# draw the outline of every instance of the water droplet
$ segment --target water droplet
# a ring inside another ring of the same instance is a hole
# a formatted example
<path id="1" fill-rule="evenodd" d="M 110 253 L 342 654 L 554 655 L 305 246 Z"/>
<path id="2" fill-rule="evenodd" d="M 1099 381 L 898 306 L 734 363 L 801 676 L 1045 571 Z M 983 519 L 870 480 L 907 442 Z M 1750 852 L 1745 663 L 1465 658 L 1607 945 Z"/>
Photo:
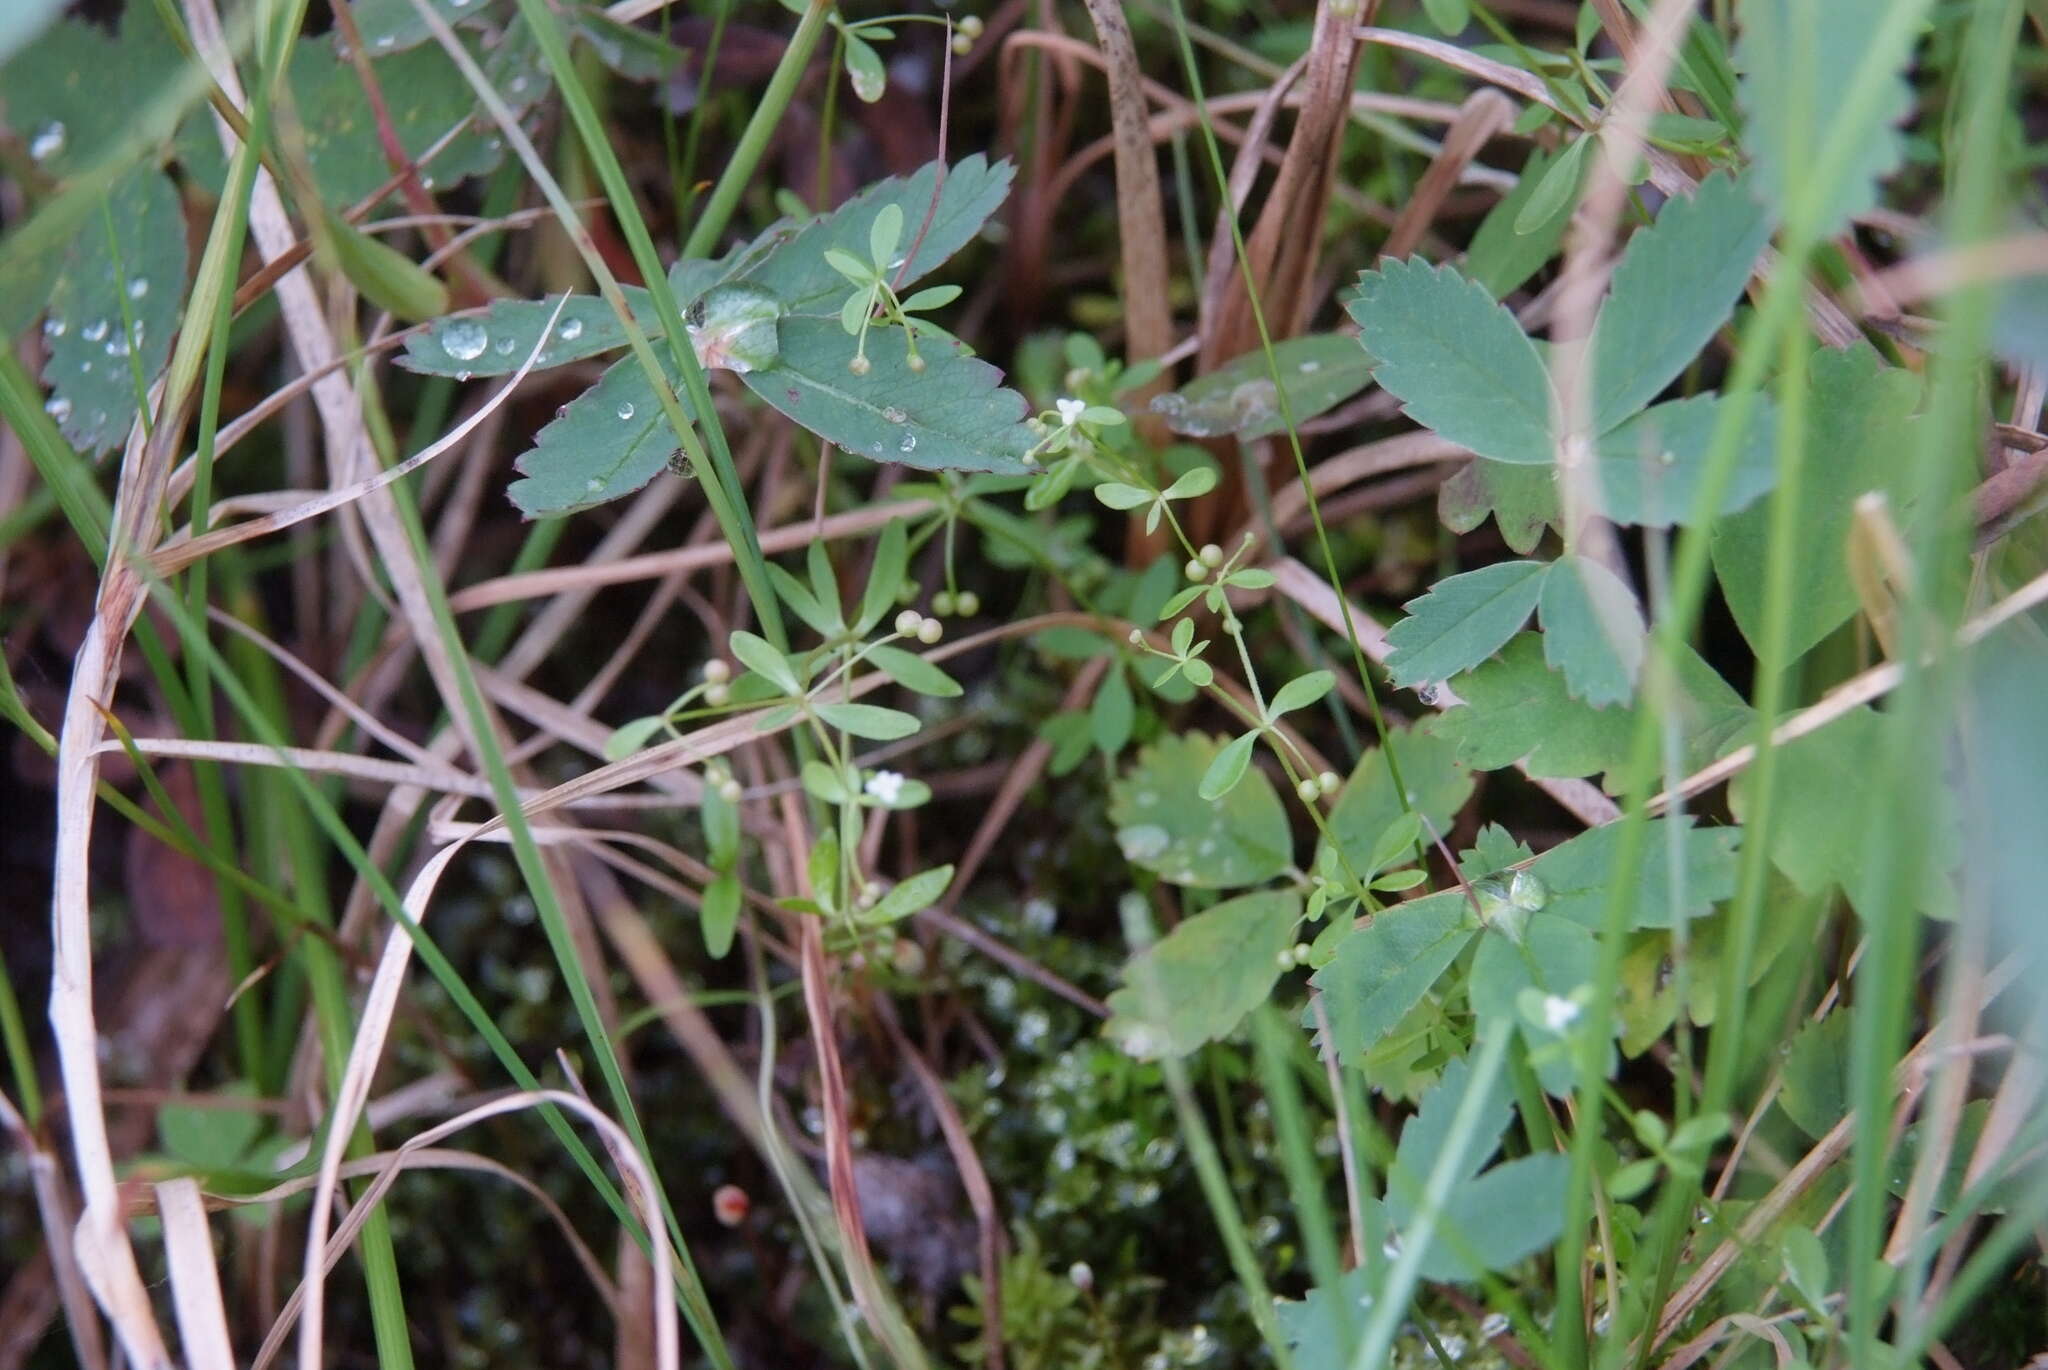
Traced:
<path id="1" fill-rule="evenodd" d="M 907 453 L 914 451 L 917 445 L 917 439 L 915 434 L 906 432 L 898 444 L 898 452 Z"/>
<path id="2" fill-rule="evenodd" d="M 558 336 L 564 341 L 573 341 L 580 337 L 584 329 L 584 323 L 579 319 L 572 318 L 563 322 L 558 329 Z"/>
<path id="3" fill-rule="evenodd" d="M 1312 360 L 1301 362 L 1298 369 L 1301 374 L 1313 374 L 1319 371 L 1322 363 Z"/>
<path id="4" fill-rule="evenodd" d="M 635 406 L 629 402 L 623 402 L 616 408 L 617 417 L 622 421 L 633 419 L 635 412 Z"/>
<path id="5" fill-rule="evenodd" d="M 586 491 L 590 493 L 599 493 L 603 488 L 603 482 L 599 478 L 593 477 L 586 481 Z"/>
<path id="6" fill-rule="evenodd" d="M 495 350 L 499 355 L 511 356 L 517 347 L 516 341 L 510 337 L 506 337 L 499 340 L 495 345 Z"/>
<path id="7" fill-rule="evenodd" d="M 1658 452 L 1657 460 L 1662 466 L 1669 467 L 1676 463 L 1676 458 L 1674 453 L 1668 450 Z"/>
<path id="8" fill-rule="evenodd" d="M 107 355 L 115 357 L 125 357 L 131 354 L 131 347 L 126 337 L 117 337 L 107 343 L 105 349 Z"/>
<path id="9" fill-rule="evenodd" d="M 109 329 L 109 322 L 103 318 L 87 323 L 81 330 L 81 335 L 87 342 L 99 342 L 107 336 Z"/>
<path id="10" fill-rule="evenodd" d="M 43 336 L 47 339 L 53 339 L 63 336 L 67 330 L 67 325 L 63 319 L 52 316 L 45 320 L 42 327 Z"/>
<path id="11" fill-rule="evenodd" d="M 524 74 L 513 78 L 509 84 L 509 89 L 514 95 L 521 94 L 527 89 L 528 81 Z"/>
<path id="12" fill-rule="evenodd" d="M 130 330 L 132 341 L 139 346 L 144 337 L 145 329 L 145 320 L 137 319 L 132 322 Z"/>
<path id="13" fill-rule="evenodd" d="M 46 402 L 44 407 L 47 414 L 53 419 L 61 423 L 70 417 L 73 408 L 72 403 L 69 399 L 62 396 L 54 396 Z"/>
<path id="14" fill-rule="evenodd" d="M 389 33 L 377 36 L 372 45 L 381 50 L 389 50 L 395 46 L 395 37 Z"/>
<path id="15" fill-rule="evenodd" d="M 435 178 L 431 175 L 426 175 L 421 178 L 422 189 L 431 190 L 436 187 Z"/>
<path id="16" fill-rule="evenodd" d="M 452 0 L 453 6 L 458 9 L 467 7 L 473 0 Z"/>
<path id="17" fill-rule="evenodd" d="M 466 382 L 470 380 L 472 373 L 465 369 L 457 372 L 455 378 L 460 382 Z"/>
<path id="18" fill-rule="evenodd" d="M 129 282 L 127 290 L 128 297 L 132 300 L 141 300 L 147 295 L 150 288 L 150 284 L 146 277 L 137 277 Z"/>
<path id="19" fill-rule="evenodd" d="M 900 424 L 907 422 L 907 414 L 901 409 L 894 406 L 887 406 L 882 411 L 882 415 L 889 423 Z"/>
<path id="20" fill-rule="evenodd" d="M 80 363 L 80 368 L 81 373 L 90 373 L 93 369 L 93 364 L 91 360 L 85 360 Z"/>
<path id="21" fill-rule="evenodd" d="M 62 151 L 66 143 L 67 131 L 62 122 L 51 122 L 35 134 L 29 145 L 30 154 L 35 161 L 42 162 Z"/>
<path id="22" fill-rule="evenodd" d="M 462 361 L 473 360 L 483 353 L 488 343 L 488 335 L 483 326 L 471 320 L 458 320 L 445 327 L 441 336 L 441 344 L 445 352 L 451 357 Z"/>

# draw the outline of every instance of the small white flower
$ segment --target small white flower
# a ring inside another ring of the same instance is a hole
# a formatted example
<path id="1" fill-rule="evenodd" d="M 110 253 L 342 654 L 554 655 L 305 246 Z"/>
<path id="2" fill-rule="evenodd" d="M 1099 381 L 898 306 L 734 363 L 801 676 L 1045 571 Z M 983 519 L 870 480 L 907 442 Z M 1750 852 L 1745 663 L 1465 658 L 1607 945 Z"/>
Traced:
<path id="1" fill-rule="evenodd" d="M 1581 1010 L 1578 1004 L 1569 999 L 1554 995 L 1546 995 L 1542 1004 L 1542 1017 L 1545 1027 L 1553 1033 L 1562 1033 L 1579 1018 Z"/>
<path id="2" fill-rule="evenodd" d="M 1079 421 L 1087 407 L 1086 402 L 1075 398 L 1060 398 L 1055 403 L 1062 422 L 1066 427 L 1071 427 Z"/>
<path id="3" fill-rule="evenodd" d="M 888 770 L 876 770 L 866 781 L 863 787 L 864 793 L 887 806 L 893 806 L 899 802 L 906 778 L 899 773 Z"/>

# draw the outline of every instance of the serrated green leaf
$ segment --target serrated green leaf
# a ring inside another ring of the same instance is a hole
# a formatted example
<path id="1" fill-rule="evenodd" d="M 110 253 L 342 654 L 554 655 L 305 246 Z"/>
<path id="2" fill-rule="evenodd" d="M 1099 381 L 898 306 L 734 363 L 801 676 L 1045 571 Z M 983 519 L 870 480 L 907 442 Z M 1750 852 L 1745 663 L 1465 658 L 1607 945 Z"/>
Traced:
<path id="1" fill-rule="evenodd" d="M 1667 200 L 1653 224 L 1634 233 L 1613 276 L 1610 292 L 1599 313 L 1589 347 L 1592 367 L 1592 433 L 1603 433 L 1645 407 L 1679 376 L 1729 317 L 1770 234 L 1773 221 L 1746 181 L 1715 174 L 1703 181 L 1691 196 Z"/>
<path id="2" fill-rule="evenodd" d="M 1634 592 L 1607 567 L 1582 556 L 1568 555 L 1557 559 L 1544 579 L 1539 607 L 1547 663 L 1564 676 L 1569 692 L 1596 709 L 1632 699 L 1644 652 L 1646 629 Z"/>
<path id="3" fill-rule="evenodd" d="M 952 880 L 955 868 L 950 864 L 919 873 L 893 886 L 862 918 L 864 922 L 876 924 L 896 921 L 922 911 L 942 897 Z"/>
<path id="4" fill-rule="evenodd" d="M 1513 233 L 1521 236 L 1538 237 L 1561 232 L 1570 217 L 1570 207 L 1576 203 L 1589 152 L 1596 140 L 1595 135 L 1581 134 L 1573 139 L 1544 171 L 1512 221 Z"/>
<path id="5" fill-rule="evenodd" d="M 1630 755 L 1636 714 L 1632 708 L 1595 708 L 1570 696 L 1563 676 L 1545 665 L 1543 640 L 1536 633 L 1517 634 L 1497 656 L 1449 682 L 1463 703 L 1444 712 L 1430 726 L 1431 733 L 1452 743 L 1462 764 L 1484 771 L 1525 762 L 1532 777 L 1577 778 L 1607 773 L 1606 787 L 1611 793 L 1626 789 L 1626 777 L 1618 773 Z M 1683 770 L 1692 771 L 1710 762 L 1754 715 L 1735 691 L 1690 648 L 1684 648 L 1677 667 L 1679 697 L 1674 711 Z"/>
<path id="6" fill-rule="evenodd" d="M 1201 800 L 1197 787 L 1223 744 L 1205 734 L 1168 736 L 1140 752 L 1135 764 L 1113 783 L 1109 814 L 1125 857 L 1173 884 L 1197 888 L 1233 888 L 1253 884 L 1279 874 L 1290 862 L 1292 843 L 1286 812 L 1277 793 L 1261 771 L 1251 771 L 1221 802 Z"/>
<path id="7" fill-rule="evenodd" d="M 1713 433 L 1727 399 L 1717 395 L 1702 395 L 1655 405 L 1600 437 L 1595 444 L 1601 507 L 1616 523 L 1660 527 L 1692 522 L 1696 517 L 1713 518 L 1745 508 L 1769 490 L 1776 480 L 1773 440 L 1774 410 L 1766 396 L 1753 397 L 1738 443 L 1735 469 L 1718 508 L 1697 510 L 1697 496 L 1705 476 Z"/>
<path id="8" fill-rule="evenodd" d="M 133 131 L 136 114 L 167 93 L 184 68 L 184 59 L 152 5 L 137 5 L 119 10 L 120 26 L 113 32 L 82 19 L 66 19 L 47 26 L 0 69 L 8 126 L 19 136 L 38 170 L 61 182 L 102 164 Z M 11 19 L 17 5 L 5 5 Z"/>
<path id="9" fill-rule="evenodd" d="M 963 247 L 998 208 L 1007 192 L 1014 170 L 1006 160 L 992 163 L 977 153 L 948 169 L 934 208 L 933 199 L 939 164 L 929 164 L 907 178 L 891 178 L 877 183 L 829 213 L 802 224 L 778 224 L 759 237 L 749 252 L 759 258 L 738 277 L 767 289 L 783 300 L 793 315 L 836 314 L 845 289 L 844 278 L 823 259 L 826 248 L 837 248 L 864 257 L 871 225 L 884 204 L 897 204 L 907 224 L 922 225 L 922 237 L 906 266 L 892 271 L 891 280 L 899 289 L 913 284 Z"/>
<path id="10" fill-rule="evenodd" d="M 1355 1352 L 1355 1341 L 1364 1328 L 1365 1312 L 1373 1296 L 1374 1269 L 1359 1267 L 1345 1272 L 1337 1289 L 1312 1288 L 1303 1300 L 1274 1299 L 1274 1316 L 1292 1349 L 1296 1370 L 1350 1370 Z"/>
<path id="11" fill-rule="evenodd" d="M 324 204 L 344 209 L 376 191 L 394 174 L 355 70 L 324 42 L 295 43 L 288 75 L 304 136 L 307 163 Z M 503 158 L 502 140 L 472 124 L 477 101 L 466 80 L 437 44 L 426 44 L 375 59 L 374 68 L 398 144 L 409 158 L 419 159 L 453 130 L 456 135 L 422 168 L 422 180 L 431 187 L 444 187 L 494 168 Z M 522 105 L 540 92 L 525 88 L 507 97 Z M 464 41 L 479 62 L 489 57 L 465 37 Z"/>
<path id="12" fill-rule="evenodd" d="M 1290 946 L 1302 913 L 1299 895 L 1287 890 L 1267 890 L 1239 896 L 1183 921 L 1124 968 L 1121 988 L 1108 997 L 1113 1016 L 1103 1030 L 1133 1055 L 1145 1059 L 1184 1054 L 1228 1034 L 1267 997 L 1279 975 L 1278 954 Z"/>
<path id="13" fill-rule="evenodd" d="M 178 322 L 187 266 L 186 226 L 176 190 L 162 173 L 145 163 L 115 181 L 102 204 L 87 215 L 55 281 L 44 330 L 49 355 L 41 379 L 55 391 L 45 407 L 72 446 L 89 455 L 121 444 L 135 421 L 138 393 L 151 384 L 167 361 Z"/>
<path id="14" fill-rule="evenodd" d="M 868 660 L 897 683 L 920 694 L 935 697 L 957 697 L 964 693 L 959 683 L 943 670 L 922 657 L 903 649 L 888 645 L 878 645 L 868 651 Z"/>
<path id="15" fill-rule="evenodd" d="M 913 735 L 921 725 L 915 716 L 893 709 L 858 703 L 815 701 L 811 707 L 823 721 L 856 737 L 877 741 L 892 741 Z"/>
<path id="16" fill-rule="evenodd" d="M 1395 786 L 1385 749 L 1371 748 L 1363 754 L 1328 813 L 1325 825 L 1358 875 L 1377 868 L 1382 836 L 1410 810 L 1423 818 L 1423 832 L 1445 833 L 1472 793 L 1474 783 L 1468 769 L 1457 760 L 1453 746 L 1427 733 L 1391 728 L 1387 739 L 1409 795 L 1406 806 Z M 1318 868 L 1327 860 L 1327 840 L 1319 845 Z"/>
<path id="17" fill-rule="evenodd" d="M 1497 520 L 1503 540 L 1518 555 L 1526 555 L 1537 547 L 1546 528 L 1559 525 L 1561 518 L 1554 467 L 1530 466 L 1475 459 L 1454 472 L 1439 489 L 1438 513 L 1441 520 L 1452 532 L 1467 533 L 1479 527 L 1490 514 Z"/>
<path id="18" fill-rule="evenodd" d="M 1838 232 L 1851 216 L 1877 204 L 1877 184 L 1901 164 L 1905 150 L 1898 127 L 1912 113 L 1913 93 L 1903 76 L 1912 40 L 1891 51 L 1875 47 L 1886 28 L 1866 0 L 1745 0 L 1736 64 L 1743 73 L 1738 94 L 1746 119 L 1744 138 L 1759 189 L 1782 213 L 1797 200 L 1812 196 L 1823 206 L 1813 230 L 1822 240 Z M 1838 103 L 1840 88 L 1868 61 L 1883 67 L 1882 92 L 1871 121 L 1842 144 L 1843 156 L 1822 166 L 1816 157 L 1847 113 Z"/>
<path id="19" fill-rule="evenodd" d="M 1849 1113 L 1854 1094 L 1850 1059 L 1849 1016 L 1839 1011 L 1802 1027 L 1787 1044 L 1783 1064 L 1783 1086 L 1777 1102 L 1799 1130 L 1817 1141 Z"/>
<path id="20" fill-rule="evenodd" d="M 1333 1044 L 1346 1061 L 1357 1061 L 1418 1003 L 1479 931 L 1468 902 L 1461 891 L 1451 891 L 1395 905 L 1375 915 L 1368 924 L 1339 941 L 1335 958 L 1310 979 L 1323 993 Z"/>
<path id="21" fill-rule="evenodd" d="M 1096 748 L 1106 756 L 1114 757 L 1130 740 L 1135 717 L 1135 703 L 1127 674 L 1120 666 L 1109 671 L 1097 690 L 1089 712 L 1089 734 Z"/>
<path id="22" fill-rule="evenodd" d="M 1575 1070 L 1557 1035 L 1528 1021 L 1518 1007 L 1525 990 L 1566 999 L 1594 982 L 1599 959 L 1594 933 L 1578 923 L 1543 911 L 1530 915 L 1518 941 L 1495 929 L 1483 936 L 1472 962 L 1468 991 L 1474 1013 L 1484 1022 L 1511 1023 L 1529 1048 L 1531 1065 L 1546 1092 L 1558 1097 L 1568 1096 L 1575 1082 Z M 1612 1071 L 1613 1053 L 1607 1048 L 1608 1071 Z"/>
<path id="23" fill-rule="evenodd" d="M 534 362 L 534 371 L 556 367 L 627 345 L 626 329 L 607 301 L 597 296 L 572 295 L 555 318 L 556 300 L 494 300 L 485 310 L 447 316 L 408 336 L 399 364 L 419 374 L 461 377 L 507 375 L 519 370 L 554 317 L 554 330 Z M 650 294 L 639 286 L 622 288 L 629 307 L 644 333 L 658 334 L 659 328 Z"/>
<path id="24" fill-rule="evenodd" d="M 1462 265 L 1463 272 L 1499 300 L 1528 281 L 1555 253 L 1569 218 L 1561 215 L 1550 215 L 1538 230 L 1519 234 L 1514 225 L 1558 155 L 1539 147 L 1531 152 L 1514 187 L 1487 215 L 1474 234 Z"/>
<path id="25" fill-rule="evenodd" d="M 1849 349 L 1818 348 L 1808 361 L 1806 440 L 1798 501 L 1800 531 L 1791 548 L 1793 593 L 1786 659 L 1795 661 L 1852 615 L 1858 606 L 1855 588 L 1845 572 L 1847 543 L 1856 498 L 1868 491 L 1885 491 L 1899 511 L 1909 491 L 1908 471 L 1917 449 L 1910 418 L 1922 391 L 1920 380 L 1909 371 L 1885 367 L 1873 348 L 1861 343 Z M 1733 616 L 1753 646 L 1761 637 L 1772 496 L 1719 520 L 1713 531 L 1714 566 Z"/>
<path id="26" fill-rule="evenodd" d="M 1283 391 L 1296 424 L 1322 414 L 1363 389 L 1371 379 L 1371 360 L 1360 351 L 1357 339 L 1343 334 L 1317 334 L 1274 343 L 1271 368 L 1263 348 L 1237 357 L 1175 392 L 1155 397 L 1150 406 L 1174 432 L 1195 437 L 1215 437 L 1233 434 L 1247 441 L 1278 434 L 1286 429 L 1278 397 Z"/>
<path id="27" fill-rule="evenodd" d="M 1866 707 L 1850 711 L 1819 730 L 1780 745 L 1775 771 L 1778 785 L 1765 838 L 1772 863 L 1803 891 L 1815 894 L 1839 886 L 1856 908 L 1868 907 L 1883 894 L 1877 883 L 1882 865 L 1869 856 L 1869 843 L 1880 800 L 1868 782 L 1874 758 L 1886 754 L 1885 717 Z M 1951 876 L 1961 862 L 1963 830 L 1951 792 L 1934 784 L 1923 795 L 1927 855 L 1911 905 L 1935 918 L 1952 916 L 1956 898 Z M 1754 800 L 1751 781 L 1746 775 L 1730 787 L 1730 804 L 1737 816 L 1751 812 Z"/>
<path id="28" fill-rule="evenodd" d="M 902 330 L 892 327 L 871 327 L 866 345 L 870 372 L 857 376 L 847 369 L 855 348 L 834 320 L 787 317 L 780 324 L 780 357 L 774 367 L 740 374 L 740 379 L 761 398 L 808 430 L 858 456 L 923 468 L 1029 474 L 1021 459 L 1035 441 L 1024 421 L 1029 410 L 1022 396 L 1000 386 L 1001 372 L 983 361 L 956 353 L 950 345 L 925 343 L 923 372 L 908 368 Z"/>
<path id="29" fill-rule="evenodd" d="M 729 647 L 734 657 L 755 674 L 790 696 L 802 693 L 803 682 L 787 657 L 764 638 L 745 630 L 736 630 L 729 636 Z"/>
<path id="30" fill-rule="evenodd" d="M 1234 738 L 1218 751 L 1205 772 L 1198 786 L 1198 793 L 1202 799 L 1213 802 L 1223 799 L 1238 784 L 1245 774 L 1258 738 L 1257 732 L 1247 732 Z"/>
<path id="31" fill-rule="evenodd" d="M 511 483 L 507 491 L 526 518 L 560 515 L 620 498 L 643 487 L 666 468 L 678 442 L 655 391 L 638 359 L 629 355 L 608 368 L 595 385 L 564 407 L 535 437 L 535 446 L 513 463 L 524 478 Z M 672 387 L 678 374 L 665 349 L 656 348 Z M 686 411 L 688 401 L 677 396 Z"/>
<path id="32" fill-rule="evenodd" d="M 1734 894 L 1738 867 L 1737 848 L 1743 830 L 1730 826 L 1700 828 L 1688 817 L 1650 820 L 1636 885 L 1628 898 L 1625 924 L 1628 928 L 1673 927 L 1679 912 L 1689 920 L 1705 916 L 1715 903 Z M 1588 831 L 1546 852 L 1527 868 L 1548 895 L 1541 912 L 1551 920 L 1562 919 L 1596 931 L 1604 925 L 1621 826 L 1612 824 Z M 1676 912 L 1672 905 L 1674 893 L 1682 891 L 1683 900 Z M 1674 879 L 1673 854 L 1679 862 Z"/>
<path id="33" fill-rule="evenodd" d="M 1414 260 L 1383 262 L 1378 270 L 1365 273 L 1347 310 L 1362 329 L 1360 341 L 1373 360 L 1372 375 L 1403 403 L 1403 412 L 1448 440 L 1495 460 L 1532 464 L 1551 461 L 1551 387 L 1542 359 L 1515 319 L 1478 284 L 1450 269 Z"/>
<path id="34" fill-rule="evenodd" d="M 380 56 L 409 49 L 433 40 L 433 32 L 410 0 L 351 0 L 351 14 L 361 38 L 368 50 Z M 503 20 L 501 0 L 426 0 L 426 6 L 449 25 L 488 19 Z"/>
<path id="35" fill-rule="evenodd" d="M 1408 615 L 1389 630 L 1386 638 L 1392 650 L 1385 664 L 1395 682 L 1407 687 L 1446 680 L 1490 657 L 1520 629 L 1537 606 L 1548 564 L 1530 561 L 1511 561 L 1450 577 L 1436 583 L 1428 593 L 1404 605 Z"/>

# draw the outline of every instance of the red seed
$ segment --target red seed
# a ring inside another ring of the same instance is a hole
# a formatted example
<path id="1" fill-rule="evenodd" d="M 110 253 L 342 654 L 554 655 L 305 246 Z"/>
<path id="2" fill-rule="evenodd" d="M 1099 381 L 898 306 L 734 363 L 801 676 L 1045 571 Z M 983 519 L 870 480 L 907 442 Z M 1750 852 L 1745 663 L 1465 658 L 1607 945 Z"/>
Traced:
<path id="1" fill-rule="evenodd" d="M 736 1185 L 727 1184 L 719 1187 L 714 1193 L 712 1200 L 714 1215 L 719 1223 L 729 1228 L 739 1226 L 747 1217 L 751 1202 L 745 1190 Z"/>

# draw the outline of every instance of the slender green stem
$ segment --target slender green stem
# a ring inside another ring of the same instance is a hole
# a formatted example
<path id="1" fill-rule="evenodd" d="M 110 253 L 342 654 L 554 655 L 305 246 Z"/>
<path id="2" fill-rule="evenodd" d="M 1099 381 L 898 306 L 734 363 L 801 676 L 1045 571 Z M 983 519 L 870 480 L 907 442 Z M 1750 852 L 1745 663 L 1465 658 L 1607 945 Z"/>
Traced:
<path id="1" fill-rule="evenodd" d="M 832 0 L 810 0 L 735 149 L 684 244 L 683 255 L 687 258 L 707 257 L 713 252 L 746 186 L 750 183 L 781 122 L 832 12 Z M 534 0 L 521 0 L 522 8 Z"/>

